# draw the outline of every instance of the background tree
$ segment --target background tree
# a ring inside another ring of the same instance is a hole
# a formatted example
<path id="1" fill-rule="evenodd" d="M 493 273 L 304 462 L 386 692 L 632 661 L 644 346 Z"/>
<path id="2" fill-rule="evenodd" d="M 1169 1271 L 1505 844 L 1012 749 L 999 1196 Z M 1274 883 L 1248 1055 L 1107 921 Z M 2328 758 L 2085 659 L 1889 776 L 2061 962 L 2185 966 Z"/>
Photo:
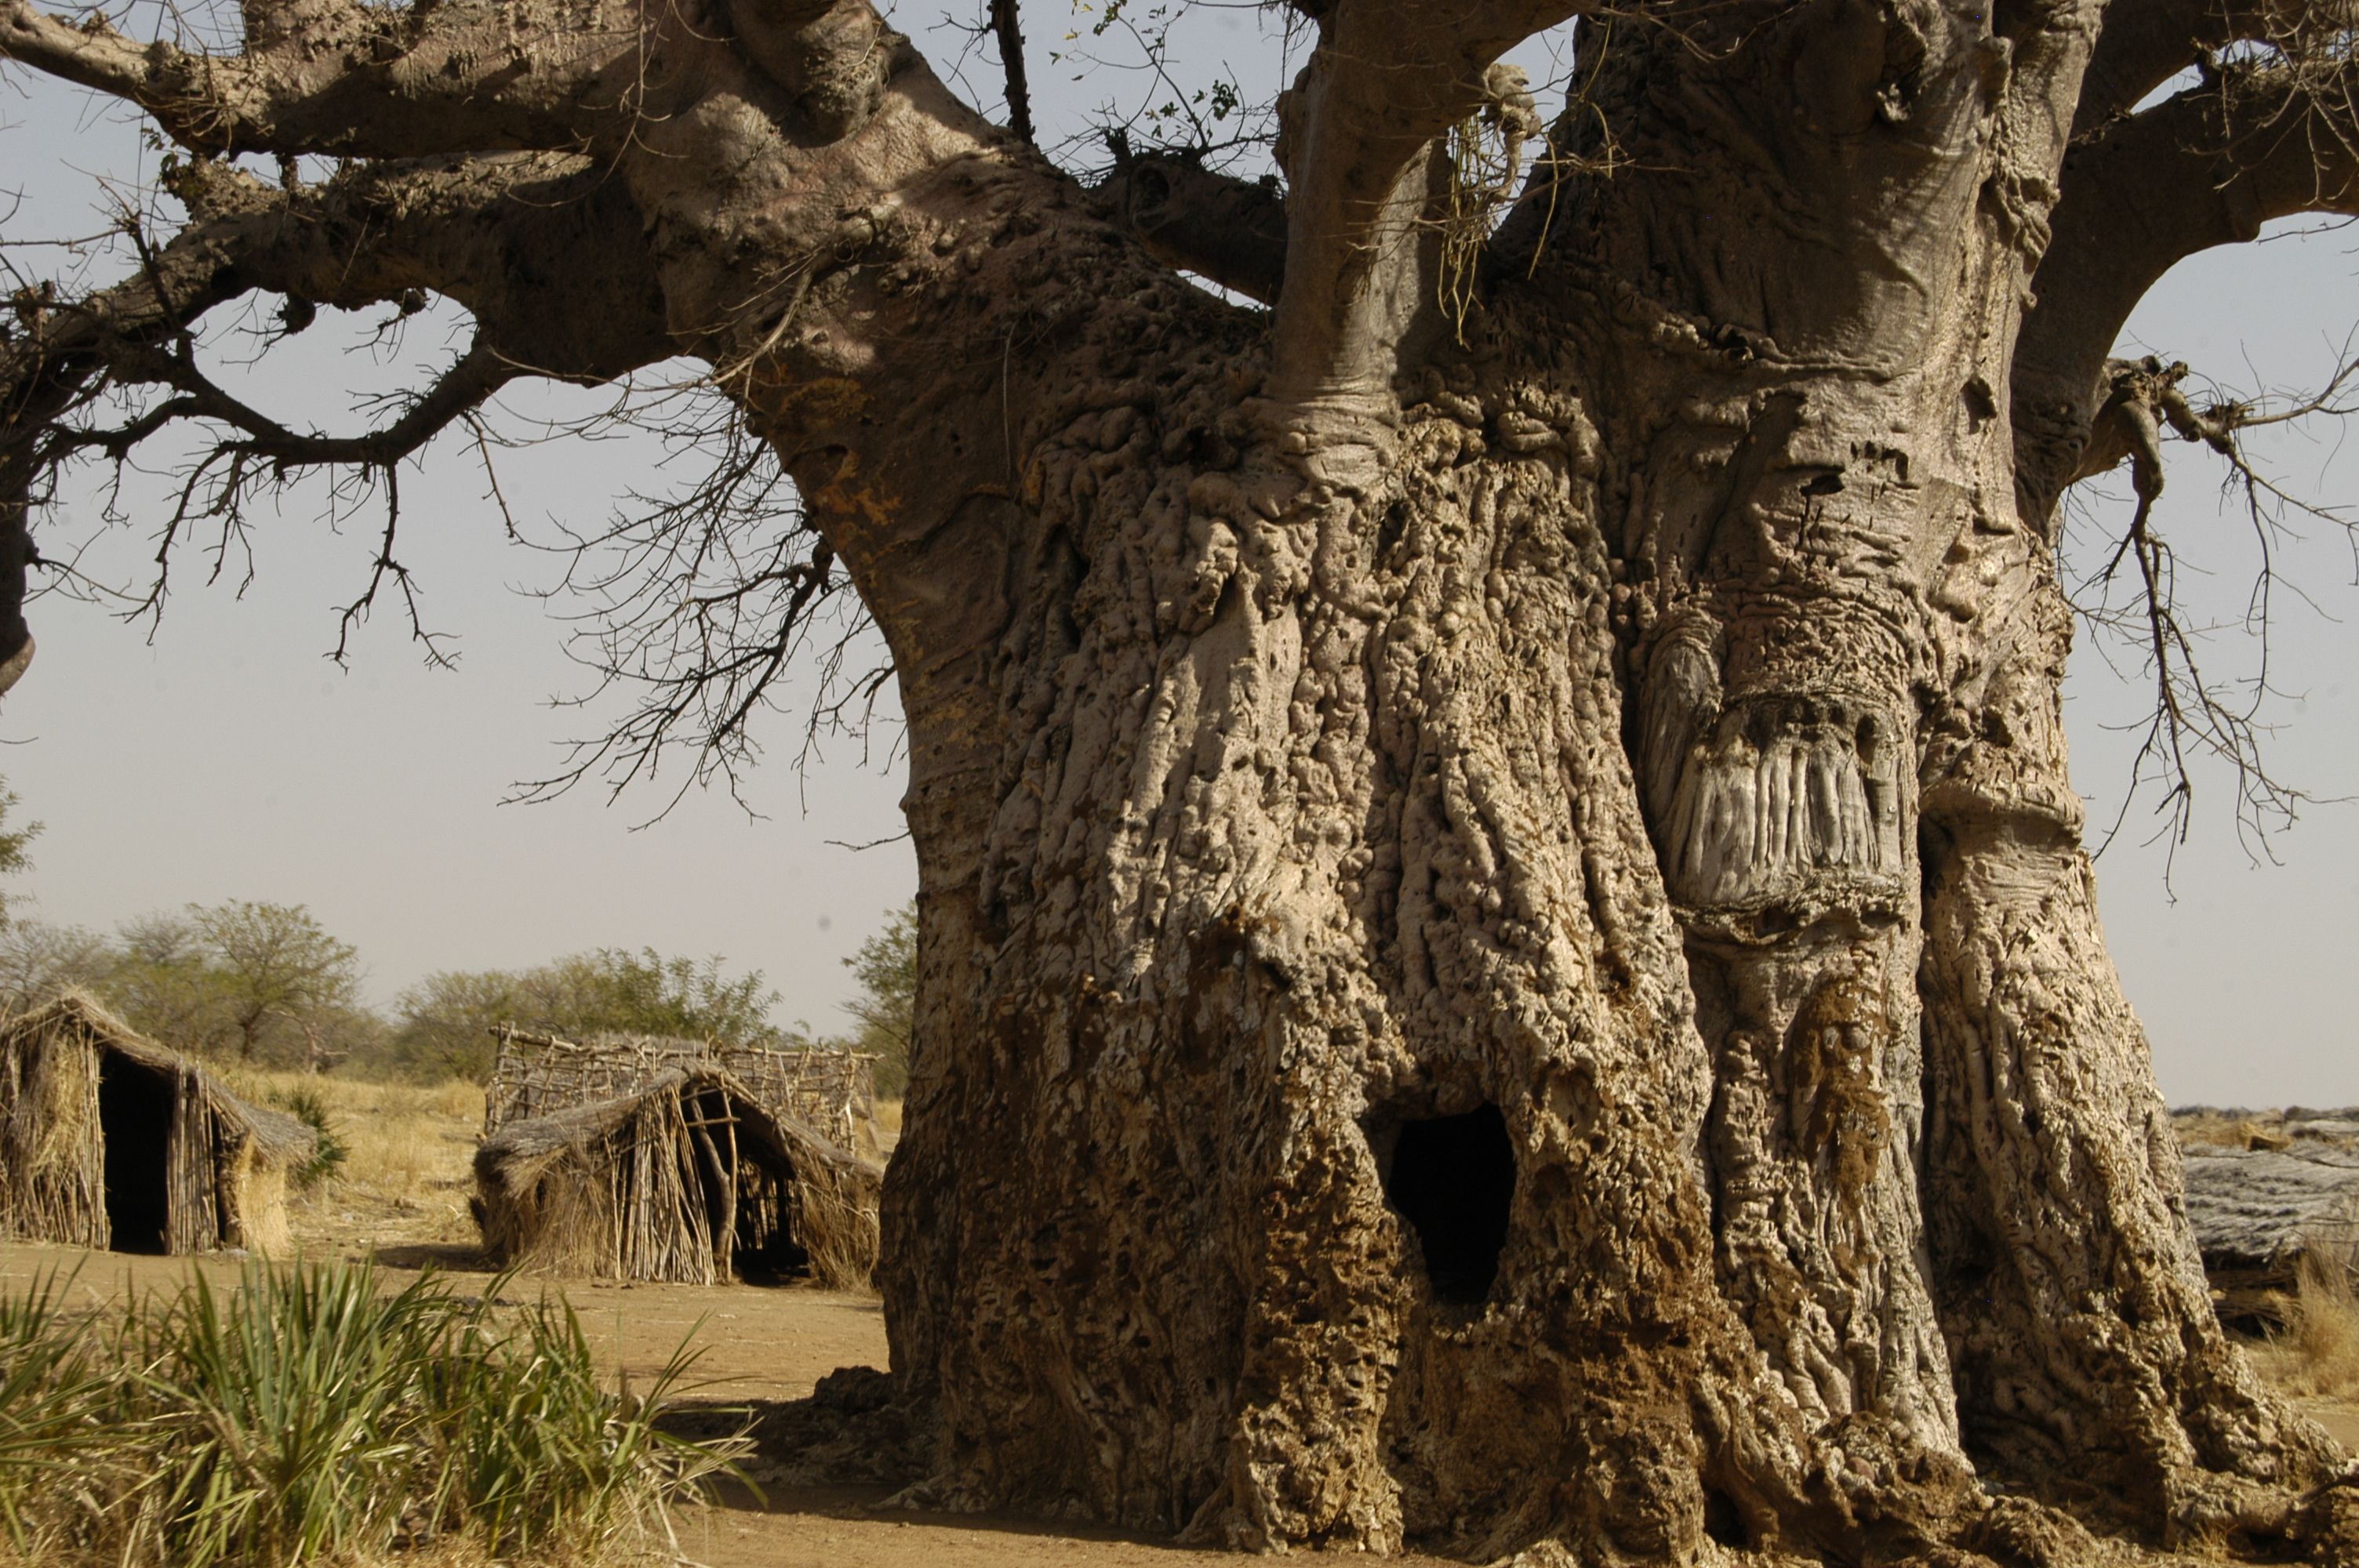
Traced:
<path id="1" fill-rule="evenodd" d="M 215 906 L 189 906 L 190 927 L 223 989 L 239 1058 L 250 1062 L 268 1028 L 289 1026 L 305 1036 L 305 1056 L 315 1068 L 322 1064 L 320 1030 L 335 1011 L 354 1007 L 362 976 L 356 949 L 332 937 L 303 907 L 234 901 Z"/>
<path id="2" fill-rule="evenodd" d="M 1395 1547 L 1411 1534 L 1471 1558 L 1688 1563 L 1742 1548 L 1828 1563 L 2096 1562 L 2082 1526 L 2336 1563 L 2359 1551 L 2343 1455 L 2259 1385 L 2216 1325 L 2183 1217 L 2171 1130 L 2100 934 L 2057 695 L 2071 624 L 2054 556 L 2060 495 L 2127 458 L 2147 499 L 2165 427 L 2230 449 L 2247 410 L 2193 406 L 2172 367 L 2108 361 L 2129 306 L 2178 257 L 2293 212 L 2359 211 L 2351 7 L 2176 0 L 1717 0 L 1606 7 L 1512 0 L 1297 0 L 1270 184 L 1224 180 L 1196 157 L 1134 151 L 1087 190 L 1029 146 L 1017 76 L 1006 130 L 961 104 L 865 0 L 506 0 L 406 8 L 250 0 L 218 53 L 0 0 L 0 53 L 137 106 L 169 145 L 166 211 L 128 277 L 89 294 L 28 287 L 0 352 L 0 600 L 13 611 L 34 513 L 63 464 L 124 460 L 176 421 L 203 432 L 158 546 L 230 546 L 255 493 L 308 467 L 380 487 L 386 526 L 347 623 L 407 589 L 397 466 L 519 375 L 599 382 L 687 355 L 733 408 L 709 481 L 583 544 L 606 605 L 603 672 L 648 700 L 580 762 L 630 780 L 675 740 L 726 770 L 815 611 L 849 582 L 889 643 L 908 725 L 920 933 L 908 1113 L 885 1201 L 897 1418 L 933 1438 L 919 1498 L 1086 1513 L 1237 1546 Z M 206 371 L 198 324 L 231 300 L 270 295 L 286 332 L 331 308 L 408 311 L 430 289 L 473 313 L 473 341 L 378 429 L 328 436 L 236 398 Z M 2248 742 L 2190 666 L 2143 506 L 2118 542 L 2144 598 L 2166 750 Z M 1551 126 L 1506 51 L 1577 16 L 1571 88 Z M 0 684 L 30 655 L 14 620 L 0 625 Z"/>
<path id="3" fill-rule="evenodd" d="M 358 1000 L 361 973 L 356 950 L 328 934 L 303 906 L 235 902 L 144 915 L 119 925 L 115 942 L 93 948 L 86 933 L 61 932 L 48 945 L 27 943 L 21 958 L 27 968 L 46 968 L 43 983 L 87 983 L 141 1033 L 169 1045 L 201 1055 L 236 1054 L 239 1060 L 321 1070 L 356 1053 L 366 1058 L 384 1047 L 385 1027 Z"/>
<path id="4" fill-rule="evenodd" d="M 766 1017 L 780 999 L 758 969 L 733 979 L 720 955 L 699 962 L 644 948 L 636 954 L 621 949 L 599 949 L 522 971 L 437 972 L 404 991 L 396 1003 L 400 1021 L 391 1044 L 391 1059 L 405 1072 L 433 1078 L 456 1075 L 487 1081 L 495 1059 L 491 1028 L 502 1023 L 572 1039 L 597 1033 L 642 1033 L 734 1044 L 761 1043 L 776 1034 Z"/>
<path id="5" fill-rule="evenodd" d="M 232 984 L 212 961 L 194 921 L 186 913 L 158 912 L 124 922 L 118 926 L 112 962 L 96 979 L 95 989 L 136 1031 L 177 1049 L 205 1056 L 226 1054 L 239 1038 Z"/>
<path id="6" fill-rule="evenodd" d="M 855 957 L 843 960 L 861 985 L 860 994 L 845 1006 L 859 1025 L 849 1047 L 876 1055 L 875 1087 L 882 1098 L 899 1098 L 908 1082 L 910 1048 L 914 1038 L 919 919 L 915 903 L 891 914 L 880 933 L 864 940 Z"/>
<path id="7" fill-rule="evenodd" d="M 0 876 L 19 874 L 30 869 L 29 845 L 44 830 L 40 822 L 26 822 L 15 827 L 8 826 L 6 818 L 22 805 L 16 793 L 0 784 Z M 11 922 L 6 894 L 0 891 L 0 929 L 5 929 Z"/>
<path id="8" fill-rule="evenodd" d="M 0 997 L 10 1011 L 25 1010 L 71 986 L 96 989 L 114 972 L 120 955 L 103 935 L 81 927 L 17 916 L 0 928 Z"/>

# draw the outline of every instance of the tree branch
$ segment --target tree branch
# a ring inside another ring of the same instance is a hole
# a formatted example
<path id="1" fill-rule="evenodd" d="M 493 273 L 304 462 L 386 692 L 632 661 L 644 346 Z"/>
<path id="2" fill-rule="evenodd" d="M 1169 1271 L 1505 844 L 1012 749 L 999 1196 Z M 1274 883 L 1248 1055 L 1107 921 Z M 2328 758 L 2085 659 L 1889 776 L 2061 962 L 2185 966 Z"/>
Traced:
<path id="1" fill-rule="evenodd" d="M 2266 415 L 2239 401 L 2197 408 L 2180 390 L 2190 369 L 2151 358 L 2108 362 L 2105 395 L 2082 465 L 2087 473 L 2104 471 L 2127 458 L 2136 503 L 2131 522 L 2101 569 L 2091 575 L 2075 596 L 2075 610 L 2099 630 L 2116 633 L 2139 650 L 2155 694 L 2127 791 L 2106 841 L 2119 831 L 2141 786 L 2151 779 L 2165 788 L 2159 809 L 2173 844 L 2183 841 L 2192 821 L 2195 755 L 2206 754 L 2229 766 L 2235 779 L 2239 834 L 2263 839 L 2272 826 L 2288 825 L 2308 796 L 2273 775 L 2264 756 L 2258 707 L 2268 692 L 2270 602 L 2276 587 L 2273 509 L 2288 504 L 2354 534 L 2359 527 L 2349 516 L 2293 499 L 2252 468 L 2240 449 L 2237 433 L 2251 427 L 2321 414 L 2346 416 L 2355 411 L 2342 401 L 2359 367 L 2346 359 L 2325 390 L 2297 407 Z M 2260 642 L 2260 667 L 2242 695 L 2206 677 L 2198 649 L 2203 630 L 2189 623 L 2176 587 L 2177 554 L 2153 524 L 2153 504 L 2164 490 L 2164 431 L 2204 444 L 2229 461 L 2245 491 L 2260 558 L 2245 625 Z M 2129 604 L 2114 603 L 2112 591 L 2126 563 L 2136 568 Z"/>
<path id="2" fill-rule="evenodd" d="M 248 52 L 230 57 L 193 53 L 166 40 L 141 43 L 123 37 L 95 13 L 80 25 L 40 14 L 28 0 L 0 0 L 0 56 L 133 103 L 151 114 L 167 133 L 191 150 L 401 157 L 505 149 L 568 149 L 614 140 L 670 82 L 649 75 L 653 41 L 638 6 L 601 0 L 589 16 L 555 0 L 460 0 L 436 6 L 386 7 L 335 3 L 263 6 L 249 11 Z"/>
<path id="3" fill-rule="evenodd" d="M 694 757 L 658 817 L 690 787 L 721 778 L 735 795 L 744 772 L 759 753 L 751 728 L 758 712 L 778 705 L 780 680 L 798 663 L 814 669 L 818 686 L 806 714 L 805 761 L 826 731 L 864 730 L 863 706 L 873 701 L 891 666 L 874 660 L 847 674 L 846 659 L 858 660 L 869 622 L 827 540 L 800 505 L 773 449 L 714 406 L 709 392 L 666 423 L 639 409 L 628 416 L 635 426 L 710 451 L 714 460 L 685 492 L 663 501 L 642 497 L 602 529 L 581 532 L 560 524 L 561 539 L 543 547 L 569 557 L 563 579 L 542 597 L 589 601 L 569 640 L 569 654 L 596 677 L 592 688 L 565 705 L 588 708 L 615 691 L 631 693 L 629 712 L 597 737 L 578 741 L 557 774 L 518 786 L 517 799 L 551 799 L 595 773 L 605 775 L 612 796 L 656 774 L 666 750 L 683 746 Z"/>
<path id="4" fill-rule="evenodd" d="M 1287 251 L 1287 203 L 1271 182 L 1251 182 L 1215 173 L 1183 153 L 1132 154 L 1125 138 L 1114 135 L 1115 170 L 1096 190 L 1113 218 L 1161 262 L 1196 273 L 1266 305 L 1277 301 L 1283 283 Z"/>
<path id="5" fill-rule="evenodd" d="M 1353 416 L 1380 405 L 1419 314 L 1438 325 L 1432 282 L 1440 248 L 1430 212 L 1441 190 L 1436 138 L 1489 108 L 1516 140 L 1540 130 L 1519 72 L 1495 63 L 1513 45 L 1589 7 L 1581 0 L 1479 0 L 1469 6 L 1435 0 L 1339 0 L 1321 20 L 1322 43 L 1281 103 L 1277 157 L 1288 178 L 1287 266 L 1277 311 L 1271 390 L 1277 400 L 1306 411 L 1326 406 Z"/>
<path id="6" fill-rule="evenodd" d="M 132 277 L 82 301 L 19 308 L 27 331 L 0 341 L 0 450 L 16 450 L 65 414 L 89 375 L 103 367 L 125 382 L 169 384 L 203 405 L 185 410 L 279 440 L 234 410 L 186 362 L 157 354 L 210 308 L 256 288 L 304 302 L 348 308 L 439 291 L 474 313 L 482 332 L 476 377 L 528 373 L 586 381 L 608 380 L 669 353 L 660 289 L 628 195 L 583 159 L 536 156 L 362 165 L 324 185 L 281 190 L 224 166 L 190 170 L 179 189 L 193 220 Z M 547 278 L 568 278 L 562 299 L 553 298 Z"/>
<path id="7" fill-rule="evenodd" d="M 1026 143 L 1035 142 L 1017 0 L 991 0 L 991 19 L 1002 62 L 1010 127 Z"/>
<path id="8" fill-rule="evenodd" d="M 134 613 L 160 605 L 179 535 L 197 518 L 219 523 L 224 546 L 239 535 L 245 495 L 301 468 L 341 467 L 386 481 L 387 531 L 367 589 L 345 613 L 346 633 L 389 576 L 408 594 L 408 576 L 392 555 L 392 527 L 398 515 L 392 470 L 510 379 L 527 373 L 596 382 L 669 355 L 660 292 L 630 197 L 584 159 L 530 155 L 355 167 L 325 185 L 280 189 L 218 164 L 184 172 L 178 189 L 193 219 L 169 243 L 152 247 L 136 233 L 143 265 L 132 277 L 79 301 L 20 303 L 17 332 L 0 331 L 0 569 L 48 479 L 78 454 L 95 450 L 118 462 L 169 425 L 196 420 L 223 433 L 187 473 L 177 506 L 161 526 L 155 580 Z M 384 427 L 358 437 L 331 437 L 297 431 L 228 394 L 199 366 L 193 326 L 209 309 L 257 288 L 287 295 L 288 330 L 299 330 L 319 304 L 347 308 L 397 300 L 406 314 L 433 289 L 473 311 L 479 333 L 470 352 Z M 79 417 L 106 393 L 148 387 L 166 393 L 112 427 Z M 0 570 L 0 614 L 16 615 L 22 602 L 21 571 Z M 545 280 L 562 276 L 569 283 L 560 298 Z M 0 634 L 0 675 L 11 654 Z"/>
<path id="9" fill-rule="evenodd" d="M 2137 115 L 2115 122 L 2070 153 L 2053 217 L 2053 240 L 2033 280 L 2039 302 L 2026 318 L 2013 364 L 2018 491 L 2026 517 L 2047 522 L 2064 487 L 2091 471 L 2082 460 L 2093 418 L 2107 395 L 2106 359 L 2136 302 L 2174 264 L 2202 249 L 2254 238 L 2268 220 L 2306 212 L 2359 213 L 2359 109 L 2352 96 L 2359 73 L 2349 60 L 2324 66 L 2230 66 L 2201 85 Z"/>
<path id="10" fill-rule="evenodd" d="M 890 76 L 901 61 L 904 39 L 889 31 L 867 0 L 726 0 L 724 5 L 745 56 L 767 76 L 788 91 L 802 119 L 826 141 L 838 141 L 864 125 L 879 103 Z"/>
<path id="11" fill-rule="evenodd" d="M 2351 26 L 2359 16 L 2359 7 L 2345 0 L 2113 0 L 2106 7 L 2101 32 L 2085 71 L 2072 130 L 2075 140 L 2097 133 L 2176 76 L 2205 60 L 2211 53 L 2240 41 L 2273 42 Z"/>

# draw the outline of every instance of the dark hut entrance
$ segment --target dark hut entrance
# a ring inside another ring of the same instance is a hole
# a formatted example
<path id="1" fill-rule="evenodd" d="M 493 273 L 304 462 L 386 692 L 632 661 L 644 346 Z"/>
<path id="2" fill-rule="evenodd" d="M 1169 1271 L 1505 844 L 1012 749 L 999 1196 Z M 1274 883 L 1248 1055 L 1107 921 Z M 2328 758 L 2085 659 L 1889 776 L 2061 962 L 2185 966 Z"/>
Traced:
<path id="1" fill-rule="evenodd" d="M 199 1065 L 142 1036 L 82 992 L 68 992 L 40 1008 L 0 1021 L 0 1231 L 65 1245 L 153 1254 L 201 1252 L 224 1246 L 278 1252 L 291 1247 L 283 1202 L 288 1173 L 314 1150 L 313 1131 L 283 1113 L 246 1105 Z"/>
<path id="2" fill-rule="evenodd" d="M 718 1087 L 682 1097 L 683 1121 L 698 1154 L 698 1173 L 708 1234 L 723 1241 L 714 1259 L 717 1276 L 767 1283 L 809 1276 L 810 1252 L 794 1238 L 793 1167 L 760 1137 L 741 1138 L 737 1108 L 727 1092 Z"/>
<path id="3" fill-rule="evenodd" d="M 169 1155 L 175 1119 L 175 1085 L 170 1078 L 139 1065 L 119 1052 L 103 1052 L 100 1058 L 98 1106 L 102 1134 L 104 1204 L 113 1251 L 162 1255 L 169 1249 Z"/>

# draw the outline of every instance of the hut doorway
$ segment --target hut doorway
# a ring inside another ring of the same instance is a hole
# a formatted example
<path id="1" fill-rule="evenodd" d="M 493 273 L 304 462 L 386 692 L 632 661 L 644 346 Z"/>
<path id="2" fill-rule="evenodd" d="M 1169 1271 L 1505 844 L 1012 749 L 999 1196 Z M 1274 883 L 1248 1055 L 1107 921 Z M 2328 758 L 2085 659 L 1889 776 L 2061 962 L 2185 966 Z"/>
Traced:
<path id="1" fill-rule="evenodd" d="M 107 1052 L 102 1057 L 99 1095 L 104 1200 L 113 1251 L 161 1255 L 168 1250 L 168 1158 L 174 1123 L 175 1087 L 170 1079 L 131 1063 L 118 1053 Z"/>
<path id="2" fill-rule="evenodd" d="M 715 1269 L 720 1279 L 771 1284 L 809 1274 L 810 1255 L 794 1236 L 793 1168 L 755 1138 L 741 1138 L 740 1108 L 725 1090 L 683 1096 L 680 1110 L 696 1150 L 706 1232 L 716 1239 Z"/>
<path id="3" fill-rule="evenodd" d="M 796 1238 L 791 1169 L 765 1159 L 747 1159 L 741 1167 L 740 1191 L 732 1239 L 734 1268 L 738 1278 L 749 1283 L 770 1284 L 810 1277 L 810 1255 Z"/>

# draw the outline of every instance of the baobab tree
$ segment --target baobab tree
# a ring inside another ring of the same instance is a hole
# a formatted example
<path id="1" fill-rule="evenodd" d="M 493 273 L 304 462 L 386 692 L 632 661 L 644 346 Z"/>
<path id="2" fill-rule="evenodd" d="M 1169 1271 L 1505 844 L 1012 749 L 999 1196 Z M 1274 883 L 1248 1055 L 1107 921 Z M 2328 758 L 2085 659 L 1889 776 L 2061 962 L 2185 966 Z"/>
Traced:
<path id="1" fill-rule="evenodd" d="M 178 151 L 164 178 L 187 215 L 123 282 L 81 297 L 27 289 L 0 354 L 13 560 L 56 466 L 195 421 L 215 434 L 167 532 L 229 516 L 252 486 L 299 467 L 391 468 L 518 376 L 603 382 L 676 355 L 697 359 L 800 499 L 756 505 L 730 474 L 671 520 L 735 542 L 732 579 L 673 623 L 761 634 L 691 638 L 638 742 L 723 691 L 707 739 L 725 742 L 813 597 L 848 580 L 887 640 L 909 730 L 908 819 L 921 874 L 917 1039 L 883 1264 L 896 1412 L 926 1440 L 915 1501 L 1071 1512 L 1247 1549 L 1306 1543 L 1606 1563 L 1718 1561 L 1745 1550 L 1845 1563 L 2094 1561 L 2090 1530 L 2343 1562 L 2359 1540 L 2340 1451 L 2259 1383 L 2216 1325 L 2184 1217 L 2171 1129 L 2102 939 L 2058 698 L 2071 623 L 2054 559 L 2061 493 L 2126 459 L 2149 496 L 2166 425 L 2232 440 L 2238 413 L 2189 406 L 2170 367 L 2108 360 L 2130 307 L 2175 260 L 2292 212 L 2355 211 L 2348 6 L 2210 0 L 1707 0 L 1599 9 L 1571 0 L 1296 0 L 1308 60 L 1279 103 L 1274 184 L 1141 153 L 1093 189 L 957 100 L 866 0 L 246 1 L 241 46 L 205 53 L 0 0 L 0 54 L 137 106 Z M 207 310 L 257 294 L 297 330 L 320 308 L 448 297 L 473 316 L 473 344 L 381 429 L 320 437 L 273 420 L 206 377 L 188 344 Z M 1575 92 L 1552 125 L 1505 53 L 1577 15 Z M 391 520 L 372 589 L 400 579 Z"/>

